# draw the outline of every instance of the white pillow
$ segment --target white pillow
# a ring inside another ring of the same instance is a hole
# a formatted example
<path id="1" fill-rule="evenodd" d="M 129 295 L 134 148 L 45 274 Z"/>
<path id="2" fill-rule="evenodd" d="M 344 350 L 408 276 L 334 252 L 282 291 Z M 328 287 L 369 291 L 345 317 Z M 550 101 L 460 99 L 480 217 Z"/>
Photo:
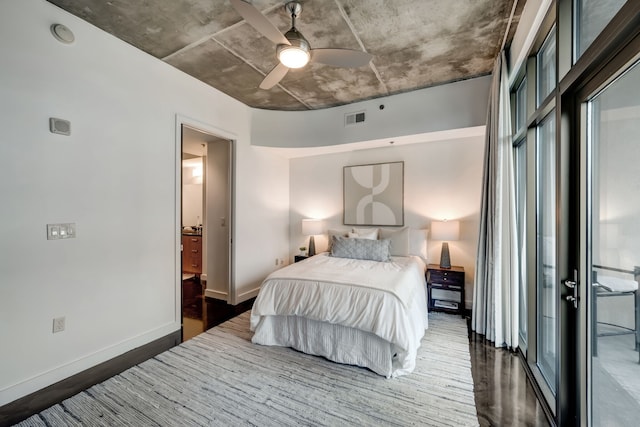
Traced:
<path id="1" fill-rule="evenodd" d="M 348 237 L 351 238 L 357 238 L 371 240 L 377 240 L 378 238 L 378 231 L 377 229 L 373 231 L 368 233 L 360 233 L 350 232 Z"/>
<path id="2" fill-rule="evenodd" d="M 409 255 L 420 256 L 426 263 L 427 259 L 427 236 L 428 230 L 426 229 L 416 230 L 418 229 L 410 229 L 409 234 Z"/>
<path id="3" fill-rule="evenodd" d="M 373 240 L 377 240 L 378 238 L 379 229 L 377 228 L 353 228 L 351 232 L 356 234 L 361 238 L 365 238 Z M 376 237 L 371 237 L 371 236 L 375 236 Z"/>
<path id="4" fill-rule="evenodd" d="M 391 239 L 390 250 L 390 254 L 394 256 L 407 256 L 410 254 L 409 249 L 409 231 L 410 231 L 408 227 L 404 227 L 397 229 L 389 229 L 381 228 L 379 234 L 380 232 L 379 239 Z"/>
<path id="5" fill-rule="evenodd" d="M 349 231 L 347 230 L 340 230 L 330 229 L 326 232 L 328 232 L 328 247 L 327 251 L 331 253 L 332 245 L 333 241 L 332 236 L 349 237 Z"/>

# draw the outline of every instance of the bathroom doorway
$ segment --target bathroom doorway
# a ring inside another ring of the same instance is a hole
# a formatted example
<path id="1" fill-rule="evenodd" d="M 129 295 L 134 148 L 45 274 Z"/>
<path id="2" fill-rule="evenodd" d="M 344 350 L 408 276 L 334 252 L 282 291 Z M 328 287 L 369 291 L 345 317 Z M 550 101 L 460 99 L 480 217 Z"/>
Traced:
<path id="1" fill-rule="evenodd" d="M 181 246 L 182 250 L 181 263 L 181 307 L 183 342 L 204 331 L 207 325 L 206 299 L 211 298 L 224 301 L 229 301 L 231 278 L 231 243 L 233 142 L 184 123 L 181 126 Z"/>

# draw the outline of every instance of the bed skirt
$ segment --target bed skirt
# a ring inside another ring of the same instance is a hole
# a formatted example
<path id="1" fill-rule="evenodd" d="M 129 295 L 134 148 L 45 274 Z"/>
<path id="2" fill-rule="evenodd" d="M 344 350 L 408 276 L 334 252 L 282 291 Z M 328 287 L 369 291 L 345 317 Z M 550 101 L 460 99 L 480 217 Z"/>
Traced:
<path id="1" fill-rule="evenodd" d="M 400 366 L 397 356 L 397 352 L 394 345 L 372 333 L 340 325 L 327 323 L 296 316 L 262 316 L 253 336 L 252 342 L 263 345 L 290 347 L 305 353 L 324 357 L 329 360 L 340 363 L 365 367 L 378 374 L 388 378 L 405 374 L 412 371 L 413 367 Z"/>

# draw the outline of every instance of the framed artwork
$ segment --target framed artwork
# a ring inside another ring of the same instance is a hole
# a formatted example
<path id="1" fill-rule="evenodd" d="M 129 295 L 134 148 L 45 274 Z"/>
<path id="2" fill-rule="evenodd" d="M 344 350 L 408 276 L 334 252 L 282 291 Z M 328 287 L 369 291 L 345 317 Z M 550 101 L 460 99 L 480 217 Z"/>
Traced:
<path id="1" fill-rule="evenodd" d="M 404 162 L 385 163 L 353 166 L 345 166 L 343 172 L 343 191 L 344 213 L 343 221 L 345 225 L 370 226 L 404 226 L 404 208 L 403 204 L 404 194 Z"/>

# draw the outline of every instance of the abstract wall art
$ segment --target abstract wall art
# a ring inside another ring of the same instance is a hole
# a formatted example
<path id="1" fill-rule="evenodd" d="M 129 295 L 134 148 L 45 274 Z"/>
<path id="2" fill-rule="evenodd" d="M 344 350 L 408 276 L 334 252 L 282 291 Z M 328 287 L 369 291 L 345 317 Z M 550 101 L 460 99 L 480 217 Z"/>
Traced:
<path id="1" fill-rule="evenodd" d="M 403 204 L 404 192 L 403 182 L 404 174 L 404 162 L 385 163 L 353 166 L 345 166 L 343 171 L 344 195 L 344 225 L 370 226 L 404 226 L 404 208 Z"/>

